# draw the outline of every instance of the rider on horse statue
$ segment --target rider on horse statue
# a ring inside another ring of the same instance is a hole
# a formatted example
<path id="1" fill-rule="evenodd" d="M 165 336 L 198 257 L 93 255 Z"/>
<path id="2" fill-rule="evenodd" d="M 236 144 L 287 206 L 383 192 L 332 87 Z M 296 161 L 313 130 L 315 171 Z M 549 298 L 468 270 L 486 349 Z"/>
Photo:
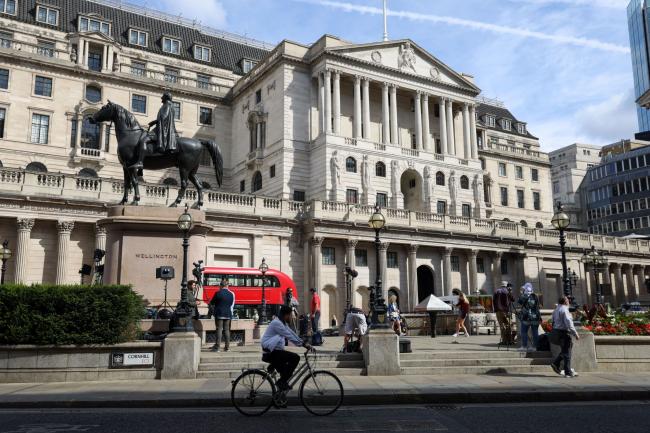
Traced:
<path id="1" fill-rule="evenodd" d="M 161 153 L 175 153 L 177 150 L 177 132 L 175 126 L 175 110 L 172 101 L 172 95 L 168 92 L 164 92 L 162 96 L 162 106 L 158 112 L 157 119 L 149 123 L 149 127 L 155 126 L 155 128 L 143 136 L 138 143 L 137 157 L 137 161 L 128 168 L 133 169 L 143 169 L 143 161 L 147 153 L 147 145 L 150 144 L 154 145 L 154 150 Z"/>

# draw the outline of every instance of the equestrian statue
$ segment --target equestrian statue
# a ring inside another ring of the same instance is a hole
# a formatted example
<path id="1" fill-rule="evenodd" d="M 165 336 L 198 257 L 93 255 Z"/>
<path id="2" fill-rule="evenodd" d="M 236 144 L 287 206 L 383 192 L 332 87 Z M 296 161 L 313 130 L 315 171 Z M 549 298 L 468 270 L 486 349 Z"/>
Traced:
<path id="1" fill-rule="evenodd" d="M 170 207 L 177 207 L 184 197 L 189 181 L 197 188 L 198 200 L 195 207 L 200 208 L 203 204 L 203 188 L 196 176 L 204 150 L 208 151 L 214 166 L 218 185 L 222 186 L 223 174 L 223 158 L 218 145 L 213 140 L 201 140 L 178 136 L 175 128 L 172 95 L 166 91 L 162 96 L 162 106 L 158 113 L 157 119 L 149 123 L 149 129 L 145 130 L 138 122 L 133 114 L 121 106 L 110 101 L 89 119 L 94 123 L 107 121 L 114 123 L 118 146 L 118 157 L 123 169 L 124 177 L 124 194 L 120 205 L 128 202 L 130 188 L 134 191 L 133 205 L 137 205 L 140 199 L 139 188 L 139 177 L 144 169 L 159 170 L 178 166 L 181 181 L 178 196 Z"/>

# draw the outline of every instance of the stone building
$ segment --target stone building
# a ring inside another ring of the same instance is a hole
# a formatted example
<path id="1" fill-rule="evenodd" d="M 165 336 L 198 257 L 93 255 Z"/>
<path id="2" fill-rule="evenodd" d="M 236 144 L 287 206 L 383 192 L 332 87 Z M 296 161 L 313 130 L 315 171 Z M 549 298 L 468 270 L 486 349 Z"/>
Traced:
<path id="1" fill-rule="evenodd" d="M 385 289 L 399 293 L 402 309 L 408 311 L 427 294 L 450 294 L 452 289 L 491 291 L 503 278 L 518 286 L 529 280 L 551 301 L 561 292 L 561 266 L 557 232 L 547 229 L 552 213 L 549 160 L 525 124 L 497 102 L 477 99 L 480 92 L 469 75 L 458 73 L 409 39 L 355 45 L 327 34 L 309 46 L 287 40 L 273 47 L 233 35 L 198 27 L 174 17 L 104 0 L 52 3 L 6 0 L 0 14 L 0 239 L 7 239 L 16 255 L 8 271 L 8 281 L 72 283 L 78 281 L 80 265 L 92 263 L 93 249 L 105 247 L 106 233 L 97 223 L 122 196 L 122 171 L 116 156 L 117 142 L 109 124 L 93 125 L 86 118 L 110 100 L 132 111 L 142 126 L 155 117 L 163 90 L 170 90 L 177 105 L 177 128 L 183 136 L 213 139 L 221 146 L 225 161 L 224 184 L 219 190 L 208 158 L 199 173 L 208 190 L 205 205 L 210 232 L 201 258 L 210 266 L 257 266 L 262 260 L 292 276 L 304 300 L 310 286 L 322 292 L 324 322 L 341 316 L 346 297 L 343 271 L 346 263 L 359 270 L 352 289 L 352 302 L 366 307 L 369 285 L 373 285 L 378 262 Z M 650 272 L 649 241 L 625 240 L 606 236 L 570 233 L 568 237 L 568 264 L 581 278 L 575 293 L 580 303 L 590 301 L 598 272 L 614 282 L 618 301 L 647 296 L 641 283 Z M 142 205 L 170 205 L 178 190 L 175 170 L 145 172 Z M 366 225 L 375 204 L 381 205 L 388 223 L 376 258 L 372 232 Z M 612 269 L 588 270 L 578 260 L 591 245 L 609 252 Z M 128 251 L 147 273 L 168 262 L 142 245 L 142 251 Z M 162 298 L 162 287 L 138 287 L 154 305 Z M 506 201 L 501 201 L 501 188 L 507 188 Z M 189 201 L 196 199 L 196 191 L 188 190 Z"/>

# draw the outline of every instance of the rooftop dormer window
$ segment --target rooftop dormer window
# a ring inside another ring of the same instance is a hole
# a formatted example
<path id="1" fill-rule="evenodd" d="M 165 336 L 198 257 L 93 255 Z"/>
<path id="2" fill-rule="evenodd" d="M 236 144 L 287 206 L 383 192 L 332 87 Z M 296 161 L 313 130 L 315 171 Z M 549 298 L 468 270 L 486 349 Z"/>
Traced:
<path id="1" fill-rule="evenodd" d="M 249 72 L 251 70 L 256 66 L 257 62 L 247 59 L 242 59 L 242 69 L 245 74 Z"/>
<path id="2" fill-rule="evenodd" d="M 162 42 L 162 46 L 163 52 L 171 54 L 180 55 L 181 40 L 175 39 L 168 37 L 163 37 Z"/>
<path id="3" fill-rule="evenodd" d="M 495 120 L 496 122 L 495 116 L 487 114 L 489 115 L 485 115 L 485 122 L 486 126 L 491 127 L 495 127 Z"/>
<path id="4" fill-rule="evenodd" d="M 522 123 L 518 123 L 517 125 L 517 129 L 518 133 L 524 135 L 527 133 L 526 128 L 526 124 Z"/>
<path id="5" fill-rule="evenodd" d="M 501 126 L 503 130 L 510 131 L 511 129 L 511 121 L 508 119 L 501 119 Z"/>
<path id="6" fill-rule="evenodd" d="M 17 7 L 17 0 L 0 0 L 0 13 L 11 15 L 16 15 Z"/>
<path id="7" fill-rule="evenodd" d="M 80 16 L 78 23 L 78 32 L 98 32 L 102 33 L 106 35 L 110 35 L 110 23 L 99 19 L 95 18 Z"/>
<path id="8" fill-rule="evenodd" d="M 136 29 L 129 29 L 129 42 L 131 45 L 135 45 L 143 47 L 148 47 L 148 32 Z"/>
<path id="9" fill-rule="evenodd" d="M 211 49 L 208 47 L 196 44 L 194 46 L 194 58 L 197 60 L 206 62 L 210 62 L 211 56 Z"/>
<path id="10" fill-rule="evenodd" d="M 36 12 L 36 21 L 42 23 L 54 26 L 58 25 L 59 10 L 47 6 L 39 5 L 38 4 Z"/>

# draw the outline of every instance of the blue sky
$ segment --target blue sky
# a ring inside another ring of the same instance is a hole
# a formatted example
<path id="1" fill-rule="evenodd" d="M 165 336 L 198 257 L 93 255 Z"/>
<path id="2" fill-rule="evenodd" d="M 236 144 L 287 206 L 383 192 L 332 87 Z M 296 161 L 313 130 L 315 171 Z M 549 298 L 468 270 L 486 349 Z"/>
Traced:
<path id="1" fill-rule="evenodd" d="M 389 39 L 410 38 L 457 71 L 473 74 L 484 96 L 501 98 L 519 119 L 527 122 L 532 133 L 540 137 L 542 148 L 547 151 L 576 142 L 603 144 L 630 137 L 637 131 L 626 15 L 627 0 L 389 0 Z M 309 44 L 326 32 L 353 42 L 363 43 L 381 40 L 382 33 L 381 0 L 185 0 L 131 0 L 131 2 L 198 20 L 203 24 L 273 43 L 287 39 Z"/>

